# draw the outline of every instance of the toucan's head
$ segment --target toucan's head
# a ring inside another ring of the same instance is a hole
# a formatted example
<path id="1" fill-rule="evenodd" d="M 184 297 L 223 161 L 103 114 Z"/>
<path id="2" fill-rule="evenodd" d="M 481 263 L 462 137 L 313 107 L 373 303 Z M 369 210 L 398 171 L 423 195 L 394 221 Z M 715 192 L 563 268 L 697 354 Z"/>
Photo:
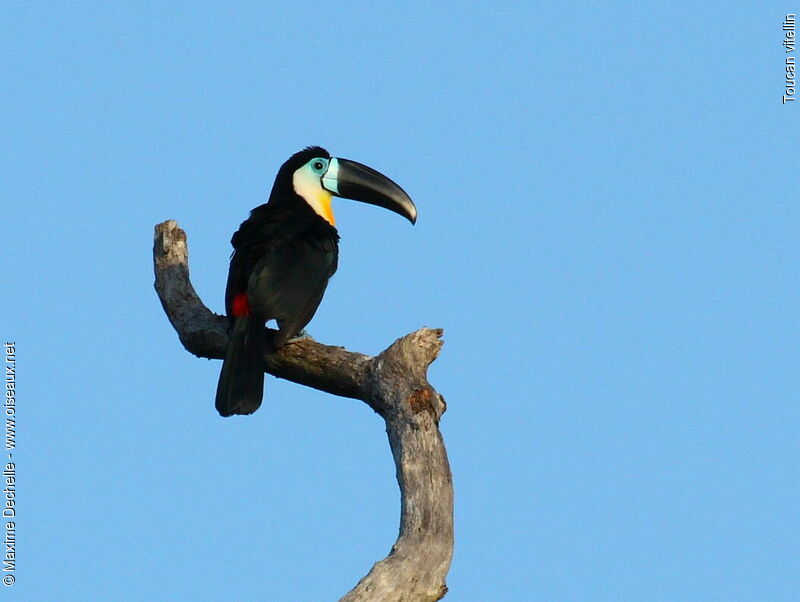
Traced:
<path id="1" fill-rule="evenodd" d="M 415 224 L 417 212 L 414 204 L 402 188 L 385 176 L 373 169 L 362 164 L 345 159 L 332 157 L 325 149 L 317 146 L 311 146 L 293 155 L 279 170 L 272 193 L 272 198 L 277 194 L 289 192 L 289 188 L 311 206 L 314 211 L 333 226 L 335 222 L 331 206 L 332 195 L 380 206 L 400 214 Z"/>

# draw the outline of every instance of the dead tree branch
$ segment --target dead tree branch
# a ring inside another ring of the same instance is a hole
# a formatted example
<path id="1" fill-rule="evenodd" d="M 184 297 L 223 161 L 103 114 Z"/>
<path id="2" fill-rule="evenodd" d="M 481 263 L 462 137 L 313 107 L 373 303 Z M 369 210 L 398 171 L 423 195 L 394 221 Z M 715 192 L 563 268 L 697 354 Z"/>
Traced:
<path id="1" fill-rule="evenodd" d="M 443 399 L 427 381 L 427 370 L 442 348 L 442 330 L 423 328 L 399 339 L 375 358 L 308 340 L 288 344 L 276 352 L 265 356 L 264 371 L 275 376 L 337 395 L 361 400 L 384 418 L 401 494 L 401 516 L 399 536 L 387 557 L 375 564 L 367 575 L 341 600 L 346 602 L 433 601 L 441 599 L 447 591 L 445 579 L 451 563 L 453 547 L 453 493 L 451 473 L 438 422 L 446 407 Z M 185 348 L 198 357 L 223 359 L 228 340 L 227 319 L 211 312 L 200 300 L 189 279 L 188 254 L 185 232 L 172 220 L 156 225 L 154 247 L 155 287 L 163 307 Z"/>

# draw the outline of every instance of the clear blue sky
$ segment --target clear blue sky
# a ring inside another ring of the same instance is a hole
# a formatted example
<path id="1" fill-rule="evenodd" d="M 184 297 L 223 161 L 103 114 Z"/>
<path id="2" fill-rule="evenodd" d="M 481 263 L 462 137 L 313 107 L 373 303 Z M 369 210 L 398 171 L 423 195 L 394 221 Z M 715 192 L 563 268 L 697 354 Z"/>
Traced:
<path id="1" fill-rule="evenodd" d="M 152 290 L 152 227 L 173 218 L 188 232 L 193 283 L 209 307 L 221 313 L 231 234 L 251 208 L 265 201 L 277 168 L 291 153 L 311 143 L 371 165 L 401 183 L 420 208 L 416 227 L 386 211 L 341 200 L 335 206 L 342 239 L 340 267 L 309 330 L 320 341 L 376 354 L 396 338 L 423 325 L 444 328 L 446 344 L 429 377 L 450 405 L 442 425 L 455 480 L 457 541 L 448 601 L 790 600 L 800 589 L 799 430 L 798 105 L 784 105 L 783 15 L 800 7 L 777 3 L 544 3 L 296 3 L 36 3 L 2 4 L 0 191 L 3 218 L 2 337 L 17 341 L 18 450 L 17 583 L 0 598 L 27 600 L 335 600 L 388 552 L 398 527 L 399 497 L 382 421 L 364 405 L 268 377 L 263 408 L 247 419 L 220 419 L 213 407 L 219 362 L 197 359 L 182 349 Z"/>

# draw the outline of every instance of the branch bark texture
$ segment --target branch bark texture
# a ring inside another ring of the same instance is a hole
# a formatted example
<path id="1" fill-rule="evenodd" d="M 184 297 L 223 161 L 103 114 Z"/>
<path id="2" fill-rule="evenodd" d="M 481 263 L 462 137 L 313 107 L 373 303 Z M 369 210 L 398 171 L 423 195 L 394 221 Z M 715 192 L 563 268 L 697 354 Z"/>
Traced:
<path id="1" fill-rule="evenodd" d="M 275 376 L 337 395 L 361 400 L 384 418 L 401 494 L 401 518 L 399 535 L 388 556 L 375 564 L 366 576 L 340 600 L 347 602 L 390 602 L 433 601 L 441 599 L 447 591 L 445 579 L 451 563 L 453 547 L 453 492 L 450 468 L 438 423 L 446 408 L 444 400 L 427 381 L 427 368 L 438 356 L 442 345 L 440 329 L 423 328 L 397 340 L 378 356 L 374 357 L 307 340 L 290 343 L 264 358 L 265 371 Z M 155 287 L 165 312 L 185 348 L 198 357 L 222 359 L 227 346 L 228 326 L 226 318 L 210 311 L 201 301 L 190 282 L 186 233 L 171 219 L 156 226 L 154 248 Z"/>

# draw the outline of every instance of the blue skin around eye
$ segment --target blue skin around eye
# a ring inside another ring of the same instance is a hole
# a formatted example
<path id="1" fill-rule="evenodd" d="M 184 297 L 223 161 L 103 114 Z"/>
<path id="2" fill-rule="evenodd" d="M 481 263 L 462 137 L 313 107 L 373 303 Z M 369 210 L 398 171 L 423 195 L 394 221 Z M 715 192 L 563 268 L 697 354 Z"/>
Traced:
<path id="1" fill-rule="evenodd" d="M 321 174 L 326 171 L 328 165 L 328 161 L 324 159 L 320 158 L 315 158 L 310 161 L 309 164 L 314 172 Z M 318 169 L 316 167 L 316 163 L 322 162 L 322 168 Z"/>

